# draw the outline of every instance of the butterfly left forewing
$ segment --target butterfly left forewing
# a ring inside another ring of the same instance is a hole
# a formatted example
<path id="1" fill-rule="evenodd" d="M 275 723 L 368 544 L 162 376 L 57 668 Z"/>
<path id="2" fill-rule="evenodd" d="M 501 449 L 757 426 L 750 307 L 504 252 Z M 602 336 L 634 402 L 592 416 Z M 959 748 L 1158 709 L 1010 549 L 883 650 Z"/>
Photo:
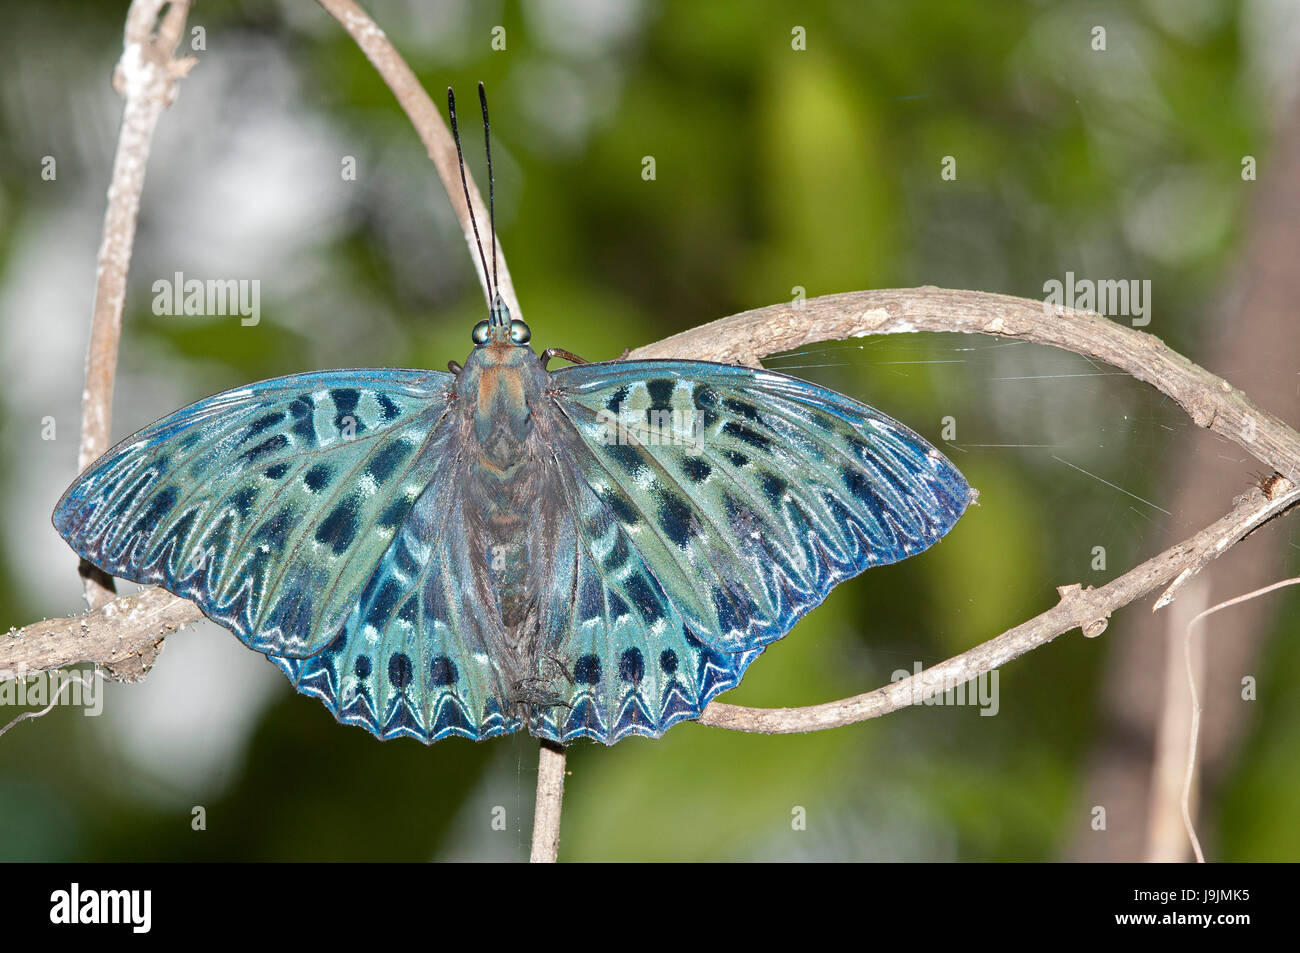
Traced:
<path id="1" fill-rule="evenodd" d="M 340 370 L 279 378 L 220 394 L 170 415 L 125 440 L 90 466 L 67 491 L 54 512 L 54 525 L 80 555 L 111 574 L 137 582 L 157 584 L 190 600 L 252 647 L 269 654 L 305 657 L 316 653 L 335 636 L 410 509 L 431 478 L 437 461 L 426 445 L 448 407 L 450 374 L 396 370 Z"/>

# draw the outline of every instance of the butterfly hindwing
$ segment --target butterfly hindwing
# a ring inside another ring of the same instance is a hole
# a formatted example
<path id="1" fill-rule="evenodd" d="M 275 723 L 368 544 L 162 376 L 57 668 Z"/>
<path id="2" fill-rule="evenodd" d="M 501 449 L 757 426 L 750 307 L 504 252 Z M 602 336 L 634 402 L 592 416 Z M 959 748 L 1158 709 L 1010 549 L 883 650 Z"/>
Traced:
<path id="1" fill-rule="evenodd" d="M 711 697 L 737 684 L 746 666 L 839 582 L 875 565 L 894 562 L 928 548 L 951 528 L 969 503 L 970 489 L 961 474 L 922 438 L 883 414 L 824 388 L 771 372 L 703 362 L 657 361 L 569 366 L 554 373 L 557 407 L 577 437 L 562 455 L 577 475 L 570 505 L 578 539 L 576 619 L 562 653 L 574 679 L 569 707 L 533 725 L 563 740 L 583 735 L 610 743 L 631 732 L 656 736 L 677 720 L 697 716 Z"/>
<path id="2" fill-rule="evenodd" d="M 739 683 L 744 670 L 761 650 L 735 653 L 720 651 L 701 641 L 679 608 L 680 598 L 664 589 L 646 556 L 638 549 L 627 528 L 578 472 L 567 471 L 560 522 L 572 528 L 563 534 L 576 540 L 572 563 L 555 573 L 564 606 L 549 629 L 557 632 L 556 653 L 567 692 L 561 704 L 534 711 L 529 725 L 532 734 L 565 743 L 584 737 L 610 744 L 632 734 L 657 737 L 677 721 L 697 717 L 711 698 Z"/>
<path id="3" fill-rule="evenodd" d="M 474 557 L 463 492 L 463 462 L 453 449 L 461 435 L 455 421 L 446 418 L 431 442 L 429 452 L 439 462 L 428 489 L 412 508 L 336 637 L 320 654 L 304 660 L 271 656 L 301 692 L 319 697 L 341 722 L 363 726 L 382 739 L 407 736 L 429 743 L 454 735 L 479 740 L 518 730 L 521 722 L 505 698 L 497 669 L 484 648 L 493 641 L 499 624 L 490 610 L 490 595 L 475 590 L 475 581 L 483 577 L 470 564 Z"/>
<path id="4" fill-rule="evenodd" d="M 448 406 L 451 375 L 439 372 L 388 369 L 327 371 L 274 379 L 213 396 L 162 419 L 119 444 L 89 467 L 63 496 L 54 513 L 54 525 L 80 555 L 117 577 L 159 585 L 195 602 L 211 618 L 235 632 L 249 646 L 267 654 L 303 658 L 321 652 L 349 617 L 416 500 L 433 478 L 437 461 L 427 444 Z"/>

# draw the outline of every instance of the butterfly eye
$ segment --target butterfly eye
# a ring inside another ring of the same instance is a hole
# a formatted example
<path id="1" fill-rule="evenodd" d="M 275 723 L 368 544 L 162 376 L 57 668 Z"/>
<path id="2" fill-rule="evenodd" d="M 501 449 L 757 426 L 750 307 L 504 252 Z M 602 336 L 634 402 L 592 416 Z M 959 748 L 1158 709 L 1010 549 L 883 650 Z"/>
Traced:
<path id="1" fill-rule="evenodd" d="M 489 322 L 485 320 L 477 323 L 472 330 L 472 341 L 477 346 L 482 346 L 488 344 L 488 336 Z"/>
<path id="2" fill-rule="evenodd" d="M 513 343 L 521 345 L 526 343 L 530 340 L 531 334 L 529 327 L 525 322 L 516 319 L 511 321 L 510 332 L 510 336 Z"/>

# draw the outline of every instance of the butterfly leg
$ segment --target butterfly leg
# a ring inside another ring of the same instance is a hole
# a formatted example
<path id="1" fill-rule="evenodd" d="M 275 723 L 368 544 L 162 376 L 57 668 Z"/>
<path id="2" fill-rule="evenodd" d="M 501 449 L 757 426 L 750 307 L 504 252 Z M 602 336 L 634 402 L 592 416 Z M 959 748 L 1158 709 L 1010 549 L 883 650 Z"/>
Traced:
<path id="1" fill-rule="evenodd" d="M 463 368 L 461 364 L 454 360 L 450 360 L 447 365 L 450 372 L 458 375 Z"/>
<path id="2" fill-rule="evenodd" d="M 557 357 L 561 358 L 575 364 L 584 364 L 589 362 L 568 351 L 558 348 L 548 347 L 543 352 L 541 356 L 541 363 L 544 370 L 550 359 Z"/>
<path id="3" fill-rule="evenodd" d="M 557 706 L 572 708 L 562 697 L 556 694 L 547 687 L 550 683 L 550 679 L 534 678 L 525 678 L 514 683 L 512 695 L 515 702 L 530 708 L 547 708 Z"/>

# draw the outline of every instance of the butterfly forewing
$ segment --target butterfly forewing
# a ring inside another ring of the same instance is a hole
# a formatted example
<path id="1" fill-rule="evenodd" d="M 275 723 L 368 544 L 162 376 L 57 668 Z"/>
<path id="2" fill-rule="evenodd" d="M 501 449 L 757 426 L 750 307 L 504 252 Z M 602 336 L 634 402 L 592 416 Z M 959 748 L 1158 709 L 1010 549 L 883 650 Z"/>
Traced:
<path id="1" fill-rule="evenodd" d="M 143 583 L 155 583 L 196 602 L 208 616 L 233 630 L 247 645 L 269 654 L 303 657 L 320 652 L 354 610 L 368 582 L 412 506 L 433 478 L 437 456 L 428 452 L 429 437 L 448 406 L 449 373 L 404 370 L 340 370 L 279 378 L 215 396 L 164 418 L 113 448 L 78 478 L 55 509 L 54 525 L 80 555 L 116 576 Z"/>
<path id="2" fill-rule="evenodd" d="M 565 632 L 554 632 L 574 679 L 568 706 L 535 721 L 533 731 L 566 740 L 582 735 L 610 742 L 630 733 L 657 735 L 678 719 L 696 716 L 713 696 L 737 684 L 750 661 L 841 581 L 873 565 L 895 562 L 926 548 L 948 532 L 968 504 L 970 489 L 958 471 L 921 437 L 879 412 L 818 386 L 768 372 L 702 362 L 655 361 L 572 366 L 555 372 L 555 407 L 578 437 L 559 453 L 580 479 L 570 481 L 569 511 L 579 540 L 573 618 Z"/>

